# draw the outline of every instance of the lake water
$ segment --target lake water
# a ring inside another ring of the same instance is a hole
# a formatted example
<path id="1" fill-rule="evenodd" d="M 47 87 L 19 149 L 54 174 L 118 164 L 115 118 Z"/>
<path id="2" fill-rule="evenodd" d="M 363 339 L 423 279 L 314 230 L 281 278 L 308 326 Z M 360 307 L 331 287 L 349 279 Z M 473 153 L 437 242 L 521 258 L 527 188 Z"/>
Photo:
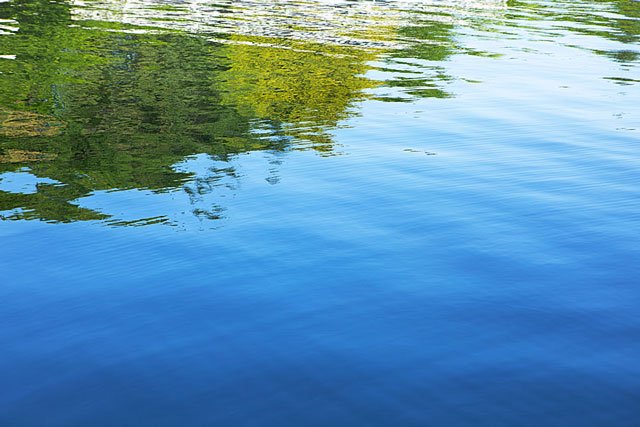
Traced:
<path id="1" fill-rule="evenodd" d="M 640 2 L 629 0 L 424 1 L 94 0 L 3 0 L 0 11 L 0 426 L 337 426 L 638 427 L 640 420 Z"/>

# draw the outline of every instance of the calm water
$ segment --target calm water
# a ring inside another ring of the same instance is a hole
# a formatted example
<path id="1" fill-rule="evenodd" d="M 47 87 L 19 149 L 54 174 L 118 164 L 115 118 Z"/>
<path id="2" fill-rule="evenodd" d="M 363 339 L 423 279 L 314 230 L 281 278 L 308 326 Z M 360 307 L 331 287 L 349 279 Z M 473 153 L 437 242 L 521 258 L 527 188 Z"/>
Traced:
<path id="1" fill-rule="evenodd" d="M 0 11 L 0 426 L 337 426 L 638 427 L 640 419 L 640 2 L 625 0 L 543 1 L 448 1 L 71 0 L 3 0 Z"/>

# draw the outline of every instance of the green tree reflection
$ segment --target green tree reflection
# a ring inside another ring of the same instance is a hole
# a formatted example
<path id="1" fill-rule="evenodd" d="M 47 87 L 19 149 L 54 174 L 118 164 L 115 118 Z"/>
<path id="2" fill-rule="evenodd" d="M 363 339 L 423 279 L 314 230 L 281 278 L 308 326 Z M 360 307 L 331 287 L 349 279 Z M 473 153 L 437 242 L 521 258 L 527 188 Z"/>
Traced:
<path id="1" fill-rule="evenodd" d="M 104 214 L 75 206 L 78 199 L 101 190 L 143 189 L 160 192 L 183 187 L 188 192 L 199 184 L 183 186 L 191 176 L 172 167 L 187 156 L 197 153 L 206 153 L 220 159 L 251 150 L 284 150 L 295 140 L 305 140 L 315 149 L 326 152 L 333 148 L 329 130 L 349 115 L 349 108 L 369 82 L 361 76 L 371 55 L 362 50 L 333 48 L 310 44 L 291 50 L 247 45 L 213 43 L 204 38 L 177 31 L 134 33 L 125 24 L 96 22 L 74 22 L 68 3 L 43 0 L 18 0 L 0 4 L 0 18 L 16 21 L 19 29 L 15 34 L 0 36 L 0 53 L 16 55 L 15 59 L 1 62 L 0 97 L 0 173 L 28 168 L 34 175 L 53 179 L 61 184 L 40 184 L 33 195 L 0 191 L 0 211 L 9 219 L 40 219 L 48 221 L 70 221 L 106 218 Z M 210 212 L 197 208 L 204 217 L 219 217 L 220 206 L 212 206 Z"/>

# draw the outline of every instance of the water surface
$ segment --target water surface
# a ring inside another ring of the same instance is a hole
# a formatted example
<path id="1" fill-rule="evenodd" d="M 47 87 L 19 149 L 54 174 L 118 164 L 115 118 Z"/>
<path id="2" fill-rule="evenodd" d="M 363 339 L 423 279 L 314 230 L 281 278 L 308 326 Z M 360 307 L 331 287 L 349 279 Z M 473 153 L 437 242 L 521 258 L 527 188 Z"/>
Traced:
<path id="1" fill-rule="evenodd" d="M 638 426 L 640 422 L 640 322 L 638 318 L 640 263 L 640 3 L 629 0 L 545 1 L 341 1 L 12 0 L 0 2 L 0 241 L 0 424 L 4 426 L 533 426 Z"/>

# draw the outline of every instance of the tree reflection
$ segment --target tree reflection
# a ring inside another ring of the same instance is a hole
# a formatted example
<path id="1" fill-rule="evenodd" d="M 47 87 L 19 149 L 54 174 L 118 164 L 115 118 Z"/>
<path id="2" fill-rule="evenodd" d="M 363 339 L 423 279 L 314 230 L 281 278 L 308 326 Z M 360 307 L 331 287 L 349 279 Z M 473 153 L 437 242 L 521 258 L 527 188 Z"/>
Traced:
<path id="1" fill-rule="evenodd" d="M 0 22 L 6 23 L 0 37 L 0 180 L 4 173 L 19 171 L 54 180 L 36 185 L 36 192 L 0 191 L 0 209 L 4 218 L 55 221 L 104 220 L 110 215 L 99 206 L 90 207 L 87 198 L 114 190 L 143 192 L 146 196 L 179 192 L 187 198 L 192 213 L 199 218 L 214 219 L 224 216 L 224 208 L 207 196 L 225 188 L 231 188 L 238 179 L 230 163 L 199 167 L 198 172 L 179 166 L 196 154 L 223 163 L 242 153 L 254 151 L 269 153 L 266 181 L 276 185 L 283 154 L 292 149 L 312 149 L 324 155 L 334 152 L 333 131 L 355 112 L 355 107 L 369 89 L 382 84 L 365 77 L 374 60 L 385 57 L 387 67 L 399 66 L 383 84 L 403 96 L 377 98 L 388 101 L 451 97 L 444 84 L 451 80 L 443 64 L 456 53 L 475 54 L 456 45 L 456 11 L 433 5 L 399 6 L 392 1 L 317 3 L 317 10 L 296 2 L 266 3 L 220 1 L 213 4 L 189 1 L 172 4 L 136 0 L 89 2 L 83 6 L 74 1 L 14 0 L 0 3 Z M 640 7 L 633 0 L 595 0 L 575 10 L 599 5 L 616 14 L 557 14 L 552 3 L 537 4 L 509 1 L 510 12 L 503 14 L 515 26 L 539 16 L 591 25 L 578 25 L 570 31 L 602 37 L 628 45 L 640 38 Z M 599 52 L 627 65 L 637 61 L 638 53 L 630 48 Z M 141 224 L 146 221 L 122 216 L 108 219 L 114 224 Z M 160 213 L 146 218 L 147 223 L 170 221 Z M 535 8 L 536 14 L 518 12 Z"/>
<path id="2" fill-rule="evenodd" d="M 259 46 L 236 43 L 225 46 L 225 55 L 229 61 L 230 67 L 221 74 L 217 84 L 223 94 L 223 103 L 234 108 L 244 117 L 255 117 L 262 120 L 261 129 L 275 141 L 286 142 L 288 137 L 310 142 L 312 147 L 321 151 L 328 152 L 332 150 L 332 140 L 328 132 L 349 115 L 354 101 L 363 97 L 362 90 L 372 86 L 374 82 L 362 77 L 367 68 L 366 62 L 374 57 L 370 51 L 359 49 L 303 44 L 295 48 L 266 48 Z"/>
<path id="3" fill-rule="evenodd" d="M 17 58 L 0 63 L 5 78 L 0 81 L 0 119 L 3 123 L 0 139 L 0 173 L 27 169 L 34 175 L 53 179 L 60 184 L 38 185 L 35 194 L 25 194 L 0 191 L 0 211 L 9 219 L 36 219 L 64 222 L 107 218 L 106 213 L 77 206 L 79 200 L 101 191 L 141 189 L 156 192 L 183 190 L 192 202 L 194 215 L 213 219 L 220 217 L 221 206 L 203 206 L 198 197 L 210 190 L 221 176 L 234 175 L 225 168 L 211 170 L 200 178 L 173 166 L 192 154 L 205 153 L 217 159 L 227 159 L 239 153 L 255 150 L 287 151 L 294 143 L 328 153 L 332 150 L 331 129 L 350 114 L 349 108 L 371 82 L 361 76 L 371 55 L 366 50 L 306 43 L 302 48 L 290 49 L 212 42 L 203 37 L 176 31 L 132 33 L 126 24 L 91 22 L 91 30 L 73 21 L 69 3 L 41 0 L 19 0 L 0 4 L 1 18 L 17 21 L 16 34 L 0 36 L 0 51 L 15 54 Z M 272 167 L 267 181 L 275 183 L 278 179 Z M 114 223 L 127 224 L 114 218 Z"/>

